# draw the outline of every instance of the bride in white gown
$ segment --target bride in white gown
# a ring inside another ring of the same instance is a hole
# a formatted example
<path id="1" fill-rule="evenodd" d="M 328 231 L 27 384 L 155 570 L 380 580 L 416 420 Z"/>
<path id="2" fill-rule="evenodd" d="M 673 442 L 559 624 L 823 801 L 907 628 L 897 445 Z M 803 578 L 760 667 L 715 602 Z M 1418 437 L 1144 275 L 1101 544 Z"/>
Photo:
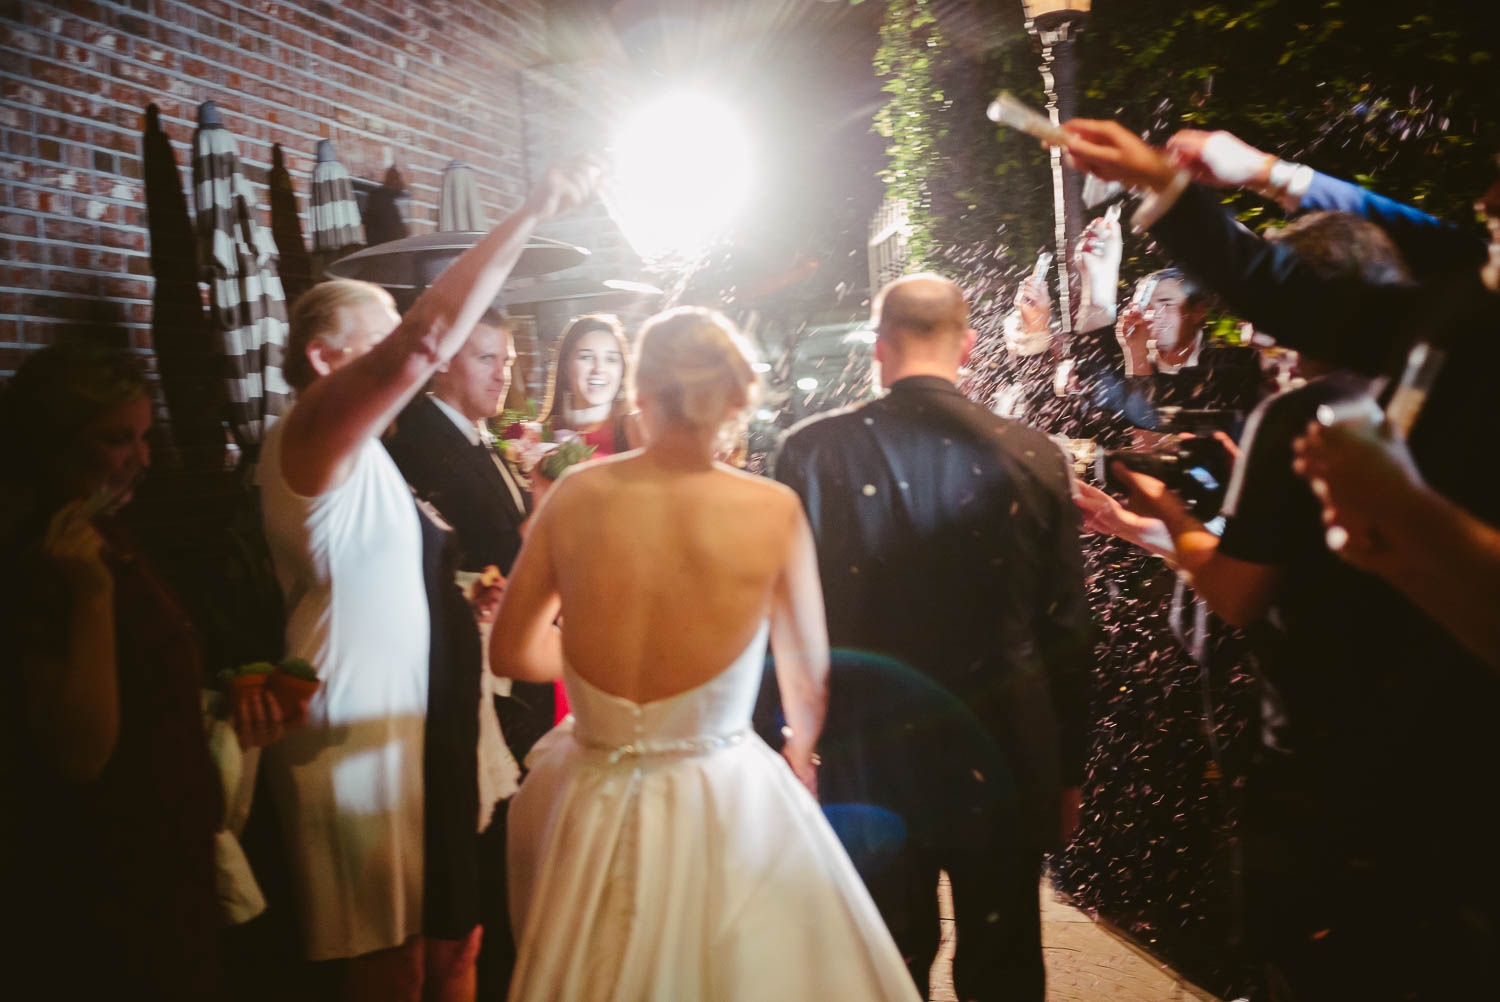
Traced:
<path id="1" fill-rule="evenodd" d="M 747 405 L 754 375 L 729 322 L 707 310 L 679 309 L 652 319 L 641 340 L 635 383 L 647 447 L 575 469 L 556 484 L 535 520 L 508 585 L 493 633 L 491 667 L 502 676 L 538 681 L 564 677 L 573 711 L 529 756 L 530 773 L 510 808 L 509 822 L 510 906 L 519 946 L 511 1002 L 571 1000 L 917 1000 L 917 991 L 869 895 L 815 802 L 815 746 L 826 702 L 828 647 L 813 541 L 796 495 L 780 485 L 713 462 L 720 430 Z M 782 759 L 748 726 L 769 636 L 791 735 Z"/>

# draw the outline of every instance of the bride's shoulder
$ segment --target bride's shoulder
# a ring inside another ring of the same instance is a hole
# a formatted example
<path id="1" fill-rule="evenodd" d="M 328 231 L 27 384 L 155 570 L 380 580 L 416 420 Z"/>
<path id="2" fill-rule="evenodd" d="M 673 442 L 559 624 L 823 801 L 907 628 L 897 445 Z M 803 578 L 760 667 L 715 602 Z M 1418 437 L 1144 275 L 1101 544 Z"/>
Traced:
<path id="1" fill-rule="evenodd" d="M 725 476 L 725 483 L 734 489 L 765 503 L 795 507 L 800 506 L 800 500 L 793 490 L 777 481 L 762 475 L 750 473 L 722 463 L 715 463 L 716 469 Z"/>

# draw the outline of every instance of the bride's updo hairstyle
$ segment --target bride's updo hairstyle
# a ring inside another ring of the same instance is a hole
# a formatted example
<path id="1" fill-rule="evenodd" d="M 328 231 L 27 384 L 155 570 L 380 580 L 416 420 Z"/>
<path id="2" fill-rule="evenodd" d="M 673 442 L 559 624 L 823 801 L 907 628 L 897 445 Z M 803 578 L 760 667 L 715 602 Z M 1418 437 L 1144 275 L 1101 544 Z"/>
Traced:
<path id="1" fill-rule="evenodd" d="M 716 311 L 693 307 L 681 307 L 657 315 L 646 323 L 639 343 L 634 378 L 635 395 L 649 397 L 670 421 L 696 428 L 719 430 L 749 405 L 758 382 L 742 339 L 729 320 Z"/>

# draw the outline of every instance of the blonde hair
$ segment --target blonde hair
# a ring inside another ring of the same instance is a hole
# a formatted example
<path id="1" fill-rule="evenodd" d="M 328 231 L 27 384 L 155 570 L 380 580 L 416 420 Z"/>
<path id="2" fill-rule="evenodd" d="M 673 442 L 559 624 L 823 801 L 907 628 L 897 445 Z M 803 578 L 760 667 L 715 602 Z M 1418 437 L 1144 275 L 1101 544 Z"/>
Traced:
<path id="1" fill-rule="evenodd" d="M 334 347 L 341 347 L 339 312 L 344 308 L 369 303 L 377 303 L 396 311 L 396 304 L 390 293 L 380 286 L 369 282 L 349 279 L 332 279 L 313 286 L 297 299 L 291 312 L 284 364 L 284 376 L 293 389 L 302 390 L 316 380 L 317 376 L 306 351 L 316 338 Z"/>
<path id="2" fill-rule="evenodd" d="M 729 320 L 717 312 L 695 307 L 682 307 L 659 314 L 646 323 L 639 343 L 634 378 L 634 393 L 652 398 L 670 421 L 699 428 L 720 430 L 749 406 L 758 383 L 744 342 Z"/>

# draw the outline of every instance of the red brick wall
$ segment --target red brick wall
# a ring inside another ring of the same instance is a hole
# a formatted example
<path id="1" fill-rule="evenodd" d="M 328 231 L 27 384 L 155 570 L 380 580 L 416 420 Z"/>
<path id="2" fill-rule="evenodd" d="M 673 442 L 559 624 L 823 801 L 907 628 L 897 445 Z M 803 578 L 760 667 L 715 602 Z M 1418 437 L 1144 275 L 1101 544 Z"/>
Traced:
<path id="1" fill-rule="evenodd" d="M 120 2 L 2 0 L 0 9 L 0 171 L 5 207 L 0 233 L 0 380 L 12 373 L 26 352 L 51 342 L 60 324 L 79 317 L 80 304 L 104 300 L 123 321 L 136 348 L 149 357 L 151 288 L 141 164 L 143 109 L 154 101 L 176 149 L 185 187 L 190 187 L 190 146 L 199 102 L 216 100 L 259 196 L 263 223 L 269 225 L 265 179 L 272 143 L 282 143 L 305 218 L 312 159 L 318 139 L 331 138 L 351 175 L 378 181 L 393 162 L 402 172 L 414 197 L 409 219 L 413 233 L 434 229 L 441 170 L 451 158 L 475 165 L 492 222 L 520 201 L 525 171 L 523 113 L 519 71 L 542 60 L 544 19 L 540 0 L 344 0 L 340 3 L 260 0 L 131 0 Z"/>

